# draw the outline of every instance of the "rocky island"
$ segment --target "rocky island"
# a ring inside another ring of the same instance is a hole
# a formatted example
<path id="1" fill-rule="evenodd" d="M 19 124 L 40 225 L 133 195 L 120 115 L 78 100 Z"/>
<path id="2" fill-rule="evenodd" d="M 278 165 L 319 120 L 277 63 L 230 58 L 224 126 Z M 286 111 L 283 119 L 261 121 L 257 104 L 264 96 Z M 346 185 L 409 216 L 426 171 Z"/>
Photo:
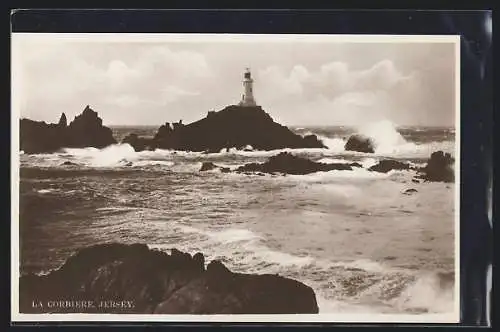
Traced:
<path id="1" fill-rule="evenodd" d="M 253 93 L 253 79 L 248 68 L 243 76 L 243 93 L 241 101 L 236 105 L 230 105 L 219 111 L 208 111 L 206 117 L 192 123 L 185 125 L 181 121 L 171 124 L 167 122 L 159 128 L 155 136 L 151 139 L 138 137 L 135 133 L 128 136 L 121 142 L 131 145 L 135 151 L 152 150 L 157 148 L 190 151 L 203 151 L 209 153 L 217 153 L 224 149 L 236 148 L 242 150 L 248 148 L 259 150 L 272 150 L 284 148 L 327 148 L 315 135 L 300 136 L 294 133 L 285 126 L 275 122 L 256 102 Z"/>
<path id="2" fill-rule="evenodd" d="M 40 153 L 51 153 L 63 148 L 80 148 L 89 147 L 102 148 L 116 143 L 110 128 L 103 126 L 102 121 L 98 114 L 87 105 L 81 114 L 76 117 L 68 126 L 66 116 L 63 112 L 58 123 L 49 123 L 27 119 L 20 119 L 20 150 L 27 154 Z"/>
<path id="3" fill-rule="evenodd" d="M 141 138 L 134 134 L 125 137 L 122 143 L 129 143 L 135 151 L 161 149 L 169 149 L 191 151 L 203 151 L 214 153 L 230 148 L 245 149 L 248 145 L 257 150 L 272 150 L 286 148 L 327 148 L 315 135 L 300 136 L 294 133 L 286 127 L 276 122 L 259 106 L 230 105 L 218 112 L 212 111 L 208 112 L 206 117 L 195 122 L 185 125 L 180 122 L 171 124 L 167 122 L 159 128 L 153 139 Z"/>
<path id="4" fill-rule="evenodd" d="M 232 272 L 219 261 L 211 261 L 205 268 L 205 258 L 201 252 L 193 255 L 172 249 L 171 254 L 158 250 L 153 250 L 142 244 L 132 244 L 109 243 L 92 246 L 82 249 L 68 259 L 60 268 L 45 275 L 39 276 L 31 274 L 20 276 L 20 313 L 132 313 L 155 314 L 280 314 L 319 313 L 315 294 L 312 288 L 294 280 L 271 274 L 257 275 Z"/>

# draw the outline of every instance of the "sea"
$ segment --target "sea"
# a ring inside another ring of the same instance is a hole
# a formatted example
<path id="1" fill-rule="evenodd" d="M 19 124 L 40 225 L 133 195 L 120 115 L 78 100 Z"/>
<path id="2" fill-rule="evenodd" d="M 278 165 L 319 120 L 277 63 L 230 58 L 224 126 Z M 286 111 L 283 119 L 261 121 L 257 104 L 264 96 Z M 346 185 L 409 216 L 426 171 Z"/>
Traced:
<path id="1" fill-rule="evenodd" d="M 271 151 L 240 151 L 232 149 L 210 154 L 163 150 L 136 152 L 128 144 L 118 144 L 103 148 L 63 149 L 57 153 L 28 155 L 20 151 L 20 271 L 44 274 L 61 266 L 68 257 L 80 248 L 105 242 L 146 243 L 149 247 L 167 251 L 174 248 L 193 254 L 203 252 L 207 262 L 218 258 L 234 272 L 277 274 L 300 281 L 314 289 L 321 313 L 402 314 L 420 315 L 453 312 L 455 300 L 455 183 L 412 182 L 413 171 L 371 172 L 365 169 L 386 157 L 424 166 L 432 151 L 441 150 L 455 155 L 455 132 L 453 128 L 435 127 L 397 127 L 388 120 L 360 128 L 334 126 L 312 127 L 290 127 L 297 134 L 316 134 L 327 145 L 327 149 L 287 149 Z M 346 171 L 319 172 L 307 175 L 255 175 L 199 171 L 202 163 L 210 161 L 218 165 L 233 168 L 251 162 L 262 162 L 283 150 L 324 163 L 357 161 L 365 167 Z M 367 135 L 376 143 L 375 153 L 369 154 L 343 150 L 346 140 L 354 131 Z M 144 136 L 153 136 L 158 127 L 112 127 L 117 142 L 131 132 Z M 416 189 L 412 194 L 405 194 L 406 189 Z M 69 160 L 73 165 L 62 165 Z"/>

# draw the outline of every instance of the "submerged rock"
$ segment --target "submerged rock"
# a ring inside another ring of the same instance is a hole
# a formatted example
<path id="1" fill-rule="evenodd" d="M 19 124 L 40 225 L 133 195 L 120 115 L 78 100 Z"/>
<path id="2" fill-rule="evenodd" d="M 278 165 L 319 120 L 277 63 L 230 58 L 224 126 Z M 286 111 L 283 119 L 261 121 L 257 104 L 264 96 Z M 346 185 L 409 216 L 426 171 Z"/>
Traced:
<path id="1" fill-rule="evenodd" d="M 82 249 L 72 256 L 58 269 L 44 276 L 24 275 L 20 277 L 20 312 L 25 313 L 47 312 L 126 313 L 190 314 L 270 314 L 319 313 L 314 291 L 309 287 L 297 281 L 274 275 L 262 275 L 233 273 L 219 261 L 210 262 L 205 271 L 203 254 L 199 253 L 192 255 L 173 249 L 170 254 L 156 250 L 150 250 L 146 245 L 109 243 L 94 246 Z M 80 303 L 85 301 L 87 305 L 36 307 L 32 305 L 34 299 L 43 303 L 65 299 Z"/>
<path id="2" fill-rule="evenodd" d="M 368 153 L 374 153 L 374 143 L 372 139 L 368 137 L 362 135 L 356 134 L 350 136 L 344 147 L 345 151 L 354 151 Z"/>
<path id="3" fill-rule="evenodd" d="M 426 181 L 443 182 L 454 182 L 454 159 L 449 153 L 445 153 L 442 151 L 437 151 L 432 153 L 425 167 L 420 169 L 417 178 L 422 179 Z"/>
<path id="4" fill-rule="evenodd" d="M 226 167 L 222 167 L 214 164 L 215 163 L 209 162 L 203 162 L 202 167 L 201 165 L 200 171 L 207 171 L 217 169 L 221 171 L 223 173 L 228 173 L 231 171 L 230 168 Z"/>
<path id="5" fill-rule="evenodd" d="M 206 171 L 216 169 L 220 167 L 211 162 L 203 162 L 202 167 L 201 165 L 200 171 Z"/>
<path id="6" fill-rule="evenodd" d="M 352 167 L 357 167 L 357 163 L 350 164 L 342 163 L 325 163 L 315 162 L 305 158 L 299 157 L 287 152 L 282 152 L 277 155 L 270 157 L 265 163 L 251 163 L 243 165 L 236 169 L 236 172 L 242 172 L 246 174 L 249 172 L 266 173 L 272 174 L 275 173 L 280 173 L 300 175 L 322 171 L 341 170 L 352 170 Z"/>
<path id="7" fill-rule="evenodd" d="M 403 194 L 408 195 L 410 195 L 414 193 L 419 192 L 417 190 L 413 188 L 408 188 L 410 189 L 406 189 L 403 193 Z"/>
<path id="8" fill-rule="evenodd" d="M 363 165 L 357 162 L 353 162 L 349 164 L 352 168 L 353 167 L 362 168 L 363 166 Z"/>
<path id="9" fill-rule="evenodd" d="M 102 119 L 98 117 L 98 114 L 87 105 L 81 114 L 76 117 L 68 126 L 64 112 L 57 124 L 50 124 L 24 119 L 20 119 L 20 149 L 28 154 L 37 153 L 47 153 L 54 152 L 64 147 L 75 148 L 91 147 L 102 148 L 117 143 L 113 137 L 111 129 L 102 125 Z"/>
<path id="10" fill-rule="evenodd" d="M 377 164 L 370 167 L 369 170 L 384 173 L 386 173 L 392 170 L 408 170 L 410 169 L 410 165 L 406 163 L 395 160 L 385 159 L 387 160 L 382 160 L 377 163 Z"/>

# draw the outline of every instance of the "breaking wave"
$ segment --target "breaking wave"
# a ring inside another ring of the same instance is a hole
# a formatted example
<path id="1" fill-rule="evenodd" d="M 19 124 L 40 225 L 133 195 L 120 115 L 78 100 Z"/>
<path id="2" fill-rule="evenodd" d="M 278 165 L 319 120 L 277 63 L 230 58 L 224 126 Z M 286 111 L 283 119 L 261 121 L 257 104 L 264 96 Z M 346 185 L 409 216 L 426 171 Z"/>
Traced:
<path id="1" fill-rule="evenodd" d="M 371 123 L 358 127 L 356 131 L 357 133 L 370 138 L 374 142 L 375 148 L 374 155 L 378 156 L 395 157 L 409 157 L 407 158 L 417 157 L 428 158 L 433 151 L 441 150 L 454 154 L 454 149 L 455 145 L 453 141 L 439 141 L 424 143 L 409 142 L 398 132 L 395 124 L 388 120 L 385 120 Z M 348 139 L 340 137 L 329 137 L 318 135 L 318 138 L 333 152 L 341 154 L 362 154 L 357 152 L 345 151 L 344 146 Z"/>
<path id="2" fill-rule="evenodd" d="M 454 282 L 452 273 L 430 272 L 392 267 L 376 261 L 365 259 L 350 261 L 338 261 L 315 257 L 310 255 L 297 255 L 273 248 L 267 244 L 265 237 L 246 228 L 206 229 L 175 223 L 176 232 L 183 232 L 197 236 L 187 241 L 184 250 L 193 251 L 192 243 L 196 242 L 196 250 L 200 250 L 206 254 L 207 262 L 219 258 L 233 271 L 247 273 L 275 273 L 302 280 L 316 291 L 320 313 L 397 313 L 420 314 L 437 314 L 450 313 L 454 303 Z M 169 246 L 156 244 L 148 246 L 169 251 Z M 305 278 L 309 274 L 318 278 Z"/>
<path id="3" fill-rule="evenodd" d="M 128 144 L 116 144 L 100 149 L 90 147 L 86 148 L 65 148 L 55 153 L 47 154 L 24 154 L 20 155 L 22 165 L 41 167 L 56 167 L 60 166 L 69 167 L 116 168 L 126 167 L 143 169 L 151 167 L 179 172 L 186 172 L 198 171 L 202 162 L 209 161 L 213 162 L 220 166 L 232 168 L 240 166 L 250 162 L 263 162 L 268 158 L 281 152 L 288 152 L 325 163 L 349 163 L 354 161 L 360 162 L 365 169 L 376 163 L 381 158 L 389 157 L 390 158 L 409 159 L 409 161 L 426 161 L 432 152 L 440 150 L 454 154 L 455 145 L 453 141 L 445 141 L 441 140 L 422 143 L 407 141 L 396 129 L 395 125 L 389 121 L 381 121 L 358 128 L 358 133 L 369 137 L 375 142 L 375 153 L 369 154 L 352 151 L 345 151 L 344 147 L 347 137 L 341 137 L 333 131 L 329 134 L 334 136 L 329 137 L 317 135 L 328 148 L 292 149 L 287 148 L 267 151 L 255 150 L 250 146 L 243 150 L 239 150 L 235 148 L 224 149 L 216 153 L 211 153 L 157 149 L 152 151 L 145 151 L 137 152 Z M 342 171 L 345 176 L 362 176 L 363 170 L 359 170 L 352 173 Z M 305 134 L 314 134 L 313 130 Z M 341 171 L 330 174 L 333 175 Z"/>

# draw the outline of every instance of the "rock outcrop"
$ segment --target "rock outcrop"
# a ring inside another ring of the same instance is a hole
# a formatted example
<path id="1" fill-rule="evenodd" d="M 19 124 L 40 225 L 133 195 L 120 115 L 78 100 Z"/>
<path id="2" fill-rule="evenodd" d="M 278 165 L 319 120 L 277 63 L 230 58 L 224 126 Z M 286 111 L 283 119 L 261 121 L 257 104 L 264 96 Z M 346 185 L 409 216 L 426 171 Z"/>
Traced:
<path id="1" fill-rule="evenodd" d="M 445 153 L 442 151 L 437 151 L 432 153 L 425 167 L 420 169 L 417 178 L 422 179 L 426 181 L 439 182 L 454 182 L 454 159 L 449 153 Z"/>
<path id="2" fill-rule="evenodd" d="M 226 167 L 222 167 L 214 164 L 215 163 L 209 162 L 203 162 L 201 167 L 200 170 L 201 171 L 208 171 L 216 169 L 218 169 L 222 172 L 226 173 L 230 172 L 230 168 Z"/>
<path id="3" fill-rule="evenodd" d="M 345 151 L 354 151 L 368 153 L 374 153 L 374 144 L 373 140 L 368 137 L 362 136 L 364 135 L 355 134 L 350 136 L 344 147 Z"/>
<path id="4" fill-rule="evenodd" d="M 59 127 L 65 128 L 67 125 L 67 119 L 65 113 L 62 113 L 62 114 L 58 123 Z"/>
<path id="5" fill-rule="evenodd" d="M 308 159 L 299 157 L 287 152 L 283 152 L 271 157 L 265 163 L 250 163 L 239 167 L 235 171 L 243 173 L 247 172 L 276 173 L 280 173 L 300 175 L 322 171 L 341 170 L 352 170 L 352 168 L 362 166 L 357 163 L 348 164 L 346 163 L 327 163 L 315 162 Z"/>
<path id="6" fill-rule="evenodd" d="M 77 148 L 89 147 L 102 148 L 115 143 L 111 129 L 102 125 L 102 119 L 98 117 L 98 114 L 87 105 L 83 112 L 79 115 L 68 125 L 65 114 L 62 114 L 57 124 L 50 124 L 24 119 L 20 119 L 20 149 L 26 153 L 30 154 L 35 153 L 47 153 L 54 152 L 64 147 Z"/>
<path id="7" fill-rule="evenodd" d="M 20 150 L 27 154 L 40 153 L 49 153 L 54 152 L 60 149 L 66 140 L 66 133 L 67 135 L 66 127 L 62 127 L 57 124 L 47 124 L 46 122 L 29 120 L 30 119 L 20 119 Z"/>
<path id="8" fill-rule="evenodd" d="M 194 151 L 219 152 L 223 149 L 233 148 L 244 149 L 250 146 L 256 150 L 271 150 L 285 148 L 327 148 L 314 134 L 303 137 L 294 133 L 286 127 L 277 123 L 259 106 L 252 107 L 231 105 L 218 112 L 209 112 L 205 118 L 186 125 L 181 121 L 172 124 L 168 122 L 160 127 L 153 139 L 147 139 L 147 144 L 154 148 Z M 141 149 L 142 143 L 133 147 L 137 150 Z"/>
<path id="9" fill-rule="evenodd" d="M 410 195 L 414 193 L 419 192 L 417 190 L 413 188 L 408 188 L 410 189 L 406 189 L 403 193 L 403 194 L 408 195 Z"/>
<path id="10" fill-rule="evenodd" d="M 201 166 L 200 171 L 207 171 L 212 170 L 218 168 L 218 166 L 211 162 L 203 162 L 202 167 Z"/>
<path id="11" fill-rule="evenodd" d="M 152 140 L 151 139 L 143 138 L 139 137 L 136 133 L 131 133 L 124 138 L 121 143 L 126 144 L 128 144 L 132 146 L 136 152 L 147 150 L 153 150 L 152 144 Z"/>
<path id="12" fill-rule="evenodd" d="M 266 314 L 319 313 L 314 291 L 309 287 L 299 282 L 276 275 L 260 275 L 236 273 L 231 272 L 219 261 L 211 261 L 205 270 L 205 260 L 203 254 L 198 253 L 193 256 L 173 249 L 170 254 L 157 250 L 150 250 L 146 245 L 140 244 L 129 245 L 113 243 L 93 246 L 81 250 L 71 257 L 58 269 L 44 276 L 26 275 L 20 277 L 20 313 L 60 312 L 113 313 L 198 314 Z"/>
<path id="13" fill-rule="evenodd" d="M 410 169 L 410 165 L 406 163 L 395 160 L 387 159 L 380 161 L 376 164 L 370 167 L 369 170 L 384 173 L 386 173 L 392 170 L 408 170 Z"/>

